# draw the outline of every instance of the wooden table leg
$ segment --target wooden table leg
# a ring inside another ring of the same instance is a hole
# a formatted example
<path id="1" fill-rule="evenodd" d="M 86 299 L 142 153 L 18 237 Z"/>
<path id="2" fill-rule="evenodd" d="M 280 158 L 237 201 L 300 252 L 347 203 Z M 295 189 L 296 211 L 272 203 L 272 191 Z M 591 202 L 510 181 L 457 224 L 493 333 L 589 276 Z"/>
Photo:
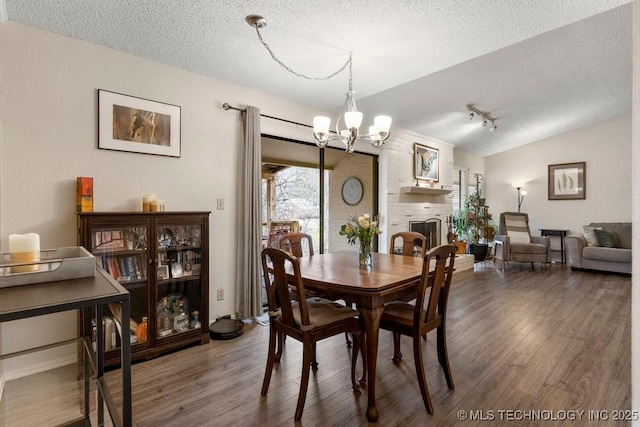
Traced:
<path id="1" fill-rule="evenodd" d="M 367 419 L 372 422 L 377 421 L 379 416 L 378 411 L 376 406 L 375 395 L 376 369 L 377 361 L 378 339 L 380 320 L 384 307 L 380 306 L 372 309 L 364 308 L 360 308 L 360 312 L 364 320 L 365 328 L 365 340 L 367 356 L 368 404 L 366 415 Z"/>

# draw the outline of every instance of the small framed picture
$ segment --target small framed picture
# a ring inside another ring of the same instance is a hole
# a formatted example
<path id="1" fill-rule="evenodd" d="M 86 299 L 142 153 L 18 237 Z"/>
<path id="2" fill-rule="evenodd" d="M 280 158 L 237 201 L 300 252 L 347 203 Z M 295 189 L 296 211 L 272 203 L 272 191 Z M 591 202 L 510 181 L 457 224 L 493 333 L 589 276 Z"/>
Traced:
<path id="1" fill-rule="evenodd" d="M 161 280 L 165 280 L 169 278 L 169 272 L 168 265 L 161 265 L 157 266 L 157 279 Z"/>
<path id="2" fill-rule="evenodd" d="M 193 272 L 192 264 L 190 262 L 186 262 L 184 265 L 183 271 L 183 275 L 186 276 L 192 276 Z"/>
<path id="3" fill-rule="evenodd" d="M 575 163 L 553 164 L 548 166 L 548 200 L 561 200 L 586 199 L 586 162 L 573 162 Z"/>
<path id="4" fill-rule="evenodd" d="M 181 264 L 179 263 L 172 263 L 171 266 L 171 277 L 174 278 L 178 278 L 183 277 L 183 268 Z"/>
<path id="5" fill-rule="evenodd" d="M 417 143 L 414 143 L 414 178 L 421 180 L 426 180 L 432 182 L 439 182 L 439 150 L 428 146 Z"/>
<path id="6" fill-rule="evenodd" d="M 99 133 L 98 148 L 105 149 L 177 157 L 181 156 L 181 108 L 178 106 L 98 89 L 99 109 Z"/>
<path id="7" fill-rule="evenodd" d="M 199 264 L 192 264 L 192 275 L 200 275 L 201 267 L 201 265 Z"/>

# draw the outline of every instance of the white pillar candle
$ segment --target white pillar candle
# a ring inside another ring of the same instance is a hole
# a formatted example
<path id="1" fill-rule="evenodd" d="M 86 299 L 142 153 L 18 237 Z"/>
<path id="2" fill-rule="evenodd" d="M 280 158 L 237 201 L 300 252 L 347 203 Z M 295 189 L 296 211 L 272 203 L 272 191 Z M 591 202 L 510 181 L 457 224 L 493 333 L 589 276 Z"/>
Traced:
<path id="1" fill-rule="evenodd" d="M 10 261 L 16 263 L 32 263 L 40 260 L 40 236 L 36 233 L 30 233 L 26 234 L 13 234 L 9 235 L 9 249 Z M 10 272 L 15 273 L 33 271 L 39 270 L 37 265 L 28 265 L 30 266 L 12 267 Z"/>
<path id="2" fill-rule="evenodd" d="M 156 194 L 154 193 L 147 193 L 143 198 L 143 212 L 147 212 L 151 211 L 151 204 L 156 198 Z"/>

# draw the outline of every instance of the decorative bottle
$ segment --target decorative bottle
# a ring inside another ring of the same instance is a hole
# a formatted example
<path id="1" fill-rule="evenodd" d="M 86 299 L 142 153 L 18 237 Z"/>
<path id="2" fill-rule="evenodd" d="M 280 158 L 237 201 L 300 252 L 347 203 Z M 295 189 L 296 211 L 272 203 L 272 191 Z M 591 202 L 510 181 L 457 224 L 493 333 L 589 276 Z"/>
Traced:
<path id="1" fill-rule="evenodd" d="M 178 300 L 178 305 L 173 315 L 173 333 L 185 332 L 189 330 L 189 316 L 187 312 L 184 308 L 184 300 L 181 296 Z"/>
<path id="2" fill-rule="evenodd" d="M 138 338 L 138 343 L 142 343 L 147 341 L 148 325 L 147 318 L 145 315 L 143 318 L 142 316 L 142 321 L 136 328 L 136 335 Z"/>
<path id="3" fill-rule="evenodd" d="M 189 325 L 190 329 L 200 329 L 201 327 L 201 323 L 199 317 L 199 311 L 195 309 L 192 313 L 192 319 Z"/>
<path id="4" fill-rule="evenodd" d="M 157 316 L 157 331 L 158 337 L 164 337 L 170 335 L 172 332 L 172 316 L 170 311 L 168 307 L 168 300 L 165 296 L 162 301 L 162 308 L 158 311 Z"/>

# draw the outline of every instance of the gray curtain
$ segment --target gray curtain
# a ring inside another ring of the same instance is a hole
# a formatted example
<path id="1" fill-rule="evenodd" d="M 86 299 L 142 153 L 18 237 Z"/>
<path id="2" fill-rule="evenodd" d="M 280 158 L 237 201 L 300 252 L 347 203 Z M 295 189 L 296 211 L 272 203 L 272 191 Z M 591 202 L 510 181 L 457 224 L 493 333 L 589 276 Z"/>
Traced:
<path id="1" fill-rule="evenodd" d="M 239 203 L 237 266 L 236 301 L 236 318 L 243 319 L 262 315 L 261 252 L 261 237 L 262 233 L 261 218 L 261 146 L 260 111 L 257 107 L 248 106 L 243 116 L 244 120 L 244 142 L 240 159 Z"/>

